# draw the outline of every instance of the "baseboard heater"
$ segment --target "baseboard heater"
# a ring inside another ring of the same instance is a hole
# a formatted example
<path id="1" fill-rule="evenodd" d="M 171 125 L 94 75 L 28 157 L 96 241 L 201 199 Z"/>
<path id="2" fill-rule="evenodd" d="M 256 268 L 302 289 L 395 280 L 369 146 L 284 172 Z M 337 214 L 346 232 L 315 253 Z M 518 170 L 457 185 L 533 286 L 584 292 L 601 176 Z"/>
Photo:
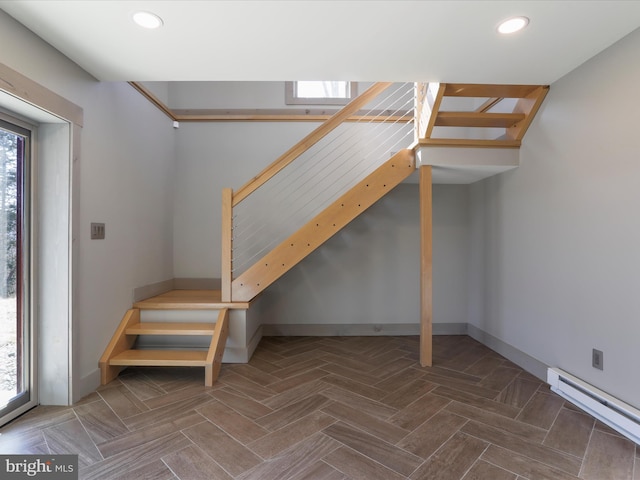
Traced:
<path id="1" fill-rule="evenodd" d="M 551 390 L 609 426 L 631 440 L 640 445 L 640 411 L 628 404 L 567 373 L 557 368 L 549 368 L 547 374 L 547 380 L 551 387 Z"/>

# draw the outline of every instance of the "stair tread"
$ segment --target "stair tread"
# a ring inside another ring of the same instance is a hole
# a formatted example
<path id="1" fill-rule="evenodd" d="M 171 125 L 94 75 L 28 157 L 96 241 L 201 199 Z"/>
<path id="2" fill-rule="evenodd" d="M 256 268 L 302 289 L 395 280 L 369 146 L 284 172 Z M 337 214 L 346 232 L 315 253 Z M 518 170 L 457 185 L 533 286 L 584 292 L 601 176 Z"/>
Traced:
<path id="1" fill-rule="evenodd" d="M 173 290 L 135 303 L 133 307 L 143 310 L 219 310 L 223 308 L 238 309 L 249 309 L 249 302 L 222 302 L 221 297 L 221 292 L 218 290 Z"/>
<path id="2" fill-rule="evenodd" d="M 131 349 L 122 352 L 109 360 L 109 365 L 128 366 L 205 366 L 208 351 L 202 350 L 140 350 Z"/>
<path id="3" fill-rule="evenodd" d="M 215 323 L 185 322 L 140 322 L 126 329 L 126 334 L 131 335 L 213 335 L 215 328 Z"/>

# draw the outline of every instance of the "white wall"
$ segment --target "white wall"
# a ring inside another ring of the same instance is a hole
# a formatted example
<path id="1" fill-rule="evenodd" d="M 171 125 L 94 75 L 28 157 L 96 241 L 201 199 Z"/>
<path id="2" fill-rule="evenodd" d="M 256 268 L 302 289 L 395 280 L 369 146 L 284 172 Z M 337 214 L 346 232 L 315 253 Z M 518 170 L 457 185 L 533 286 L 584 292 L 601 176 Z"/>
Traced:
<path id="1" fill-rule="evenodd" d="M 78 254 L 74 266 L 77 297 L 75 312 L 78 343 L 73 346 L 74 364 L 73 381 L 80 386 L 75 395 L 80 395 L 98 386 L 97 362 L 126 309 L 131 307 L 132 288 L 173 278 L 173 189 L 171 180 L 174 174 L 175 134 L 170 120 L 151 105 L 127 84 L 99 82 L 0 10 L 0 43 L 12 47 L 0 49 L 0 62 L 19 72 L 78 105 L 84 109 L 84 126 L 81 139 L 79 178 L 73 182 L 79 189 L 79 217 L 72 220 L 79 223 L 80 236 L 75 239 Z M 88 239 L 90 222 L 106 222 L 106 240 L 98 241 Z"/>
<path id="2" fill-rule="evenodd" d="M 420 320 L 420 263 L 419 190 L 416 184 L 401 184 L 369 209 L 265 291 L 263 302 L 263 320 L 265 324 L 281 326 L 268 331 L 295 332 L 314 331 L 332 335 L 345 334 L 372 334 L 417 333 Z M 433 315 L 436 330 L 447 331 L 445 324 L 466 323 L 467 307 L 466 283 L 468 264 L 467 248 L 468 228 L 468 186 L 435 185 L 433 189 L 434 298 Z M 292 325 L 313 325 L 316 330 L 292 329 Z M 332 328 L 318 327 L 329 324 Z"/>
<path id="3" fill-rule="evenodd" d="M 640 226 L 638 210 L 640 203 L 640 171 L 637 112 L 640 107 L 640 61 L 640 31 L 636 31 L 555 83 L 525 138 L 521 151 L 521 166 L 515 170 L 471 186 L 471 283 L 469 320 L 471 324 L 551 366 L 557 366 L 640 408 L 640 383 L 636 380 L 640 366 L 640 305 L 638 291 L 640 284 Z M 604 351 L 604 372 L 591 367 L 592 347 Z"/>

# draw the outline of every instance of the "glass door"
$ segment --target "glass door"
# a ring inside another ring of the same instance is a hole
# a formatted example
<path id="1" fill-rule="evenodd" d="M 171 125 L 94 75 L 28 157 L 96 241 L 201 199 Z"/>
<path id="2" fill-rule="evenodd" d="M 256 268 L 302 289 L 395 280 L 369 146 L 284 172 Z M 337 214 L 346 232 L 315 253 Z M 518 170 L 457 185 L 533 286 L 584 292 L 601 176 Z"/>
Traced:
<path id="1" fill-rule="evenodd" d="M 35 379 L 32 342 L 34 333 L 31 320 L 30 297 L 31 272 L 30 265 L 30 174 L 31 130 L 0 118 L 0 426 L 37 404 L 37 400 L 33 386 Z"/>

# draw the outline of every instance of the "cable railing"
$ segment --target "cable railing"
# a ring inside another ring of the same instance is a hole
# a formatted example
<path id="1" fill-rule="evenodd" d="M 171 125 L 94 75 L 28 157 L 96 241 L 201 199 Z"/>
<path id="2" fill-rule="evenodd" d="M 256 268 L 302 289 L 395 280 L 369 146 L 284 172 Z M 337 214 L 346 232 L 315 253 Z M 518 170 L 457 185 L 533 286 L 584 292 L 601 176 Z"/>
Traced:
<path id="1" fill-rule="evenodd" d="M 229 210 L 223 217 L 228 225 L 223 225 L 223 248 L 231 248 L 231 252 L 223 253 L 223 297 L 225 293 L 225 283 L 230 283 L 335 201 L 356 184 L 393 156 L 397 152 L 413 144 L 415 138 L 414 123 L 416 102 L 415 95 L 416 90 L 413 83 L 373 84 L 375 85 L 341 111 L 287 152 L 251 182 L 234 193 L 225 192 L 225 203 Z M 357 121 L 344 121 L 356 113 Z M 227 288 L 229 299 L 231 295 L 229 284 Z M 334 119 L 341 115 L 339 122 Z"/>

